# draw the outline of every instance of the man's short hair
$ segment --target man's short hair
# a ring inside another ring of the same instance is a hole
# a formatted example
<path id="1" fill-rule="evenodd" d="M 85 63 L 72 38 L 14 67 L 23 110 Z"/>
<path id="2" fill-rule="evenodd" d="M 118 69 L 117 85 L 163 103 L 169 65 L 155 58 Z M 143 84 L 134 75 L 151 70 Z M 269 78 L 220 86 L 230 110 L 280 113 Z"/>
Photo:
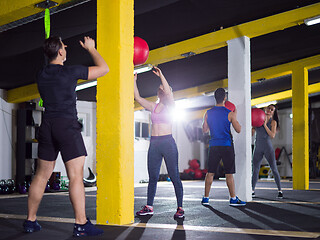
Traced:
<path id="1" fill-rule="evenodd" d="M 214 92 L 215 100 L 216 98 L 216 103 L 219 104 L 223 103 L 224 97 L 225 99 L 226 94 L 225 90 L 223 88 L 219 88 Z"/>
<path id="2" fill-rule="evenodd" d="M 53 61 L 58 56 L 58 52 L 62 47 L 62 45 L 61 38 L 56 36 L 52 36 L 45 40 L 44 45 L 43 47 L 45 56 L 47 57 L 49 62 Z"/>

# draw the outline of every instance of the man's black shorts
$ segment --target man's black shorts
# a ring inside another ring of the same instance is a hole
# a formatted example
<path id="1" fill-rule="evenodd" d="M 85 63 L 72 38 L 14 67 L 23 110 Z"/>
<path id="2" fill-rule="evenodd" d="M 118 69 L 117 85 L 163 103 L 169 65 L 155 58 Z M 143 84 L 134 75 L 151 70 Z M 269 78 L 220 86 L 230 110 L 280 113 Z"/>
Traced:
<path id="1" fill-rule="evenodd" d="M 87 154 L 83 139 L 81 134 L 82 124 L 77 121 L 77 119 L 59 118 L 53 118 L 51 119 L 43 119 L 39 130 L 38 139 L 39 144 L 38 147 L 38 158 L 49 161 L 55 161 L 60 150 L 61 155 L 64 162 L 82 156 L 87 156 Z"/>
<path id="2" fill-rule="evenodd" d="M 211 146 L 209 150 L 209 154 L 208 171 L 210 173 L 216 173 L 218 165 L 219 163 L 222 158 L 224 170 L 226 174 L 234 174 L 235 172 L 235 160 L 234 147 L 232 146 Z"/>

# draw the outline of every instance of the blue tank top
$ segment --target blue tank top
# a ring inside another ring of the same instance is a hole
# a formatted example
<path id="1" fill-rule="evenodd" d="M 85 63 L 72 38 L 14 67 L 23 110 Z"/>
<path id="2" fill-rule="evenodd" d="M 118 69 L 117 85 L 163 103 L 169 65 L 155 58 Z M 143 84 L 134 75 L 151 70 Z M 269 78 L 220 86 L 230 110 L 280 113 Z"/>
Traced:
<path id="1" fill-rule="evenodd" d="M 231 111 L 224 107 L 220 106 L 216 106 L 211 109 L 207 111 L 207 122 L 210 130 L 210 134 L 211 138 L 209 142 L 210 147 L 213 146 L 231 146 L 232 144 L 232 139 L 231 135 L 230 126 L 231 122 L 228 119 L 228 115 Z"/>

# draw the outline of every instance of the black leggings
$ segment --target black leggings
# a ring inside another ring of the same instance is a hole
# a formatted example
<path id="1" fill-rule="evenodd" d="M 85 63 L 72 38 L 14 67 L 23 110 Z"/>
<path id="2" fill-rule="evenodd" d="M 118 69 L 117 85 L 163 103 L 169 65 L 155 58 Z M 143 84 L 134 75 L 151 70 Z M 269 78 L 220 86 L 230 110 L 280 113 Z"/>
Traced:
<path id="1" fill-rule="evenodd" d="M 149 177 L 147 205 L 152 206 L 156 192 L 157 183 L 159 178 L 159 174 L 162 161 L 162 158 L 164 158 L 168 173 L 172 182 L 174 186 L 177 202 L 178 207 L 182 207 L 183 195 L 183 187 L 180 178 L 178 166 L 178 152 L 177 147 L 175 141 L 171 135 L 166 135 L 164 136 L 153 136 L 152 135 L 148 152 L 148 171 Z"/>

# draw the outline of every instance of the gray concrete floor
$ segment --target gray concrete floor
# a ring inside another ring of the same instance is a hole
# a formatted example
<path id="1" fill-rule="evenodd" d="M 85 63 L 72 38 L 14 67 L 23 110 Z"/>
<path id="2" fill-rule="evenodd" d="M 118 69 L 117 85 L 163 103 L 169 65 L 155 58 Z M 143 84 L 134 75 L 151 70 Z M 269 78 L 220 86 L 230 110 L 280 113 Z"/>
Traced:
<path id="1" fill-rule="evenodd" d="M 205 207 L 200 204 L 204 188 L 204 181 L 184 181 L 184 198 L 185 220 L 176 221 L 172 218 L 176 210 L 176 200 L 171 182 L 159 182 L 154 203 L 154 215 L 150 217 L 135 217 L 136 225 L 131 227 L 125 226 L 98 226 L 106 231 L 103 236 L 88 239 L 215 239 L 320 239 L 320 181 L 310 181 L 310 190 L 306 191 L 292 190 L 292 181 L 281 181 L 285 199 L 280 200 L 276 199 L 277 193 L 276 184 L 272 181 L 258 181 L 256 192 L 257 197 L 245 207 L 229 207 L 228 202 L 228 192 L 225 181 L 214 180 L 210 196 L 210 207 Z M 40 232 L 29 234 L 22 233 L 22 224 L 27 208 L 27 195 L 0 195 L 0 239 L 72 239 L 73 213 L 67 193 L 45 194 L 38 213 L 39 218 L 47 216 L 47 220 L 39 221 L 43 228 Z M 135 188 L 135 212 L 139 210 L 146 202 L 147 184 L 138 184 Z M 94 220 L 96 215 L 95 210 L 96 190 L 92 189 L 86 193 L 86 207 L 88 216 Z"/>

